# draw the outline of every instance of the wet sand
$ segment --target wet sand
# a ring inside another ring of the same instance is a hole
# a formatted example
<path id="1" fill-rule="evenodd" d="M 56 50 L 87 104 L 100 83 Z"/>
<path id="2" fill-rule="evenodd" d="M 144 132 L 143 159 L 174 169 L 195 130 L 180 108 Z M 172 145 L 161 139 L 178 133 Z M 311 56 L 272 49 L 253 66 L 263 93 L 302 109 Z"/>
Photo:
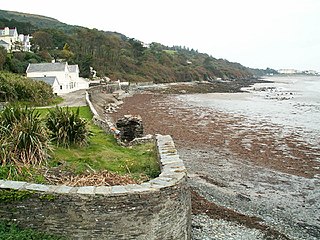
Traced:
<path id="1" fill-rule="evenodd" d="M 264 234 L 272 239 L 320 239 L 320 179 L 319 146 L 313 146 L 303 140 L 298 133 L 284 134 L 281 126 L 250 121 L 244 117 L 232 115 L 209 108 L 199 107 L 192 107 L 174 95 L 148 94 L 137 94 L 126 99 L 117 113 L 110 114 L 114 120 L 126 114 L 140 115 L 143 120 L 146 134 L 152 134 L 156 133 L 172 135 L 179 153 L 188 170 L 190 186 L 208 201 L 229 209 L 246 216 L 253 216 L 261 219 L 261 224 L 273 231 Z M 257 227 L 249 224 L 245 221 L 240 224 L 257 229 Z M 193 204 L 195 211 L 198 207 L 205 213 L 205 208 Z"/>

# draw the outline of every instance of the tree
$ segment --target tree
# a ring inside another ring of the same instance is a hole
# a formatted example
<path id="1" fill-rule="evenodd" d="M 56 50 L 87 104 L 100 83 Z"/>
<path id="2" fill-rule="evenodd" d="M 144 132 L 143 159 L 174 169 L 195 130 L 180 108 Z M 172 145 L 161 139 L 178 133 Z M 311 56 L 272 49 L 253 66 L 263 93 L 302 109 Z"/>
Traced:
<path id="1" fill-rule="evenodd" d="M 61 52 L 61 57 L 67 61 L 69 62 L 74 56 L 74 54 L 71 50 L 70 45 L 67 43 L 65 43 L 65 44 L 62 51 Z"/>
<path id="2" fill-rule="evenodd" d="M 129 41 L 130 45 L 131 44 L 133 51 L 133 55 L 138 58 L 139 57 L 143 56 L 145 48 L 140 41 L 133 39 L 135 38 L 130 38 Z"/>
<path id="3" fill-rule="evenodd" d="M 82 77 L 89 78 L 91 76 L 90 67 L 92 67 L 92 56 L 88 55 L 81 55 L 83 56 L 79 56 L 79 58 L 77 60 L 79 65 L 79 69 Z"/>
<path id="4" fill-rule="evenodd" d="M 3 67 L 6 61 L 7 53 L 6 49 L 1 46 L 0 49 L 0 70 L 3 70 Z"/>
<path id="5" fill-rule="evenodd" d="M 34 46 L 33 45 L 33 50 L 36 51 L 44 50 L 48 50 L 53 48 L 53 43 L 52 36 L 48 33 L 44 31 L 41 30 L 36 32 L 33 35 L 32 42 Z"/>

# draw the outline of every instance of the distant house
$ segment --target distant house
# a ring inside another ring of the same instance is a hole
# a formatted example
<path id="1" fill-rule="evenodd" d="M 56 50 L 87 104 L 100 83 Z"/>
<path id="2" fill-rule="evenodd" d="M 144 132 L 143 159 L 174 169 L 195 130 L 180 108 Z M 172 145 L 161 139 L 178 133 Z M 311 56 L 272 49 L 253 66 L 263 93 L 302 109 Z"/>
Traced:
<path id="1" fill-rule="evenodd" d="M 297 74 L 302 72 L 294 69 L 280 69 L 278 70 L 279 74 Z"/>
<path id="2" fill-rule="evenodd" d="M 89 82 L 84 79 L 79 77 L 79 69 L 78 65 L 70 65 L 66 62 L 64 63 L 47 63 L 29 64 L 29 65 L 26 71 L 27 77 L 35 80 L 39 80 L 44 81 L 51 85 L 53 89 L 53 92 L 59 95 L 64 94 L 81 89 L 85 89 L 89 87 Z"/>
<path id="3" fill-rule="evenodd" d="M 0 45 L 4 47 L 8 52 L 17 51 L 30 51 L 31 46 L 30 41 L 31 36 L 21 34 L 19 35 L 16 28 L 11 29 L 7 27 L 3 28 L 5 29 L 0 29 Z"/>
<path id="4" fill-rule="evenodd" d="M 0 29 L 0 39 L 3 42 L 7 43 L 8 46 L 6 48 L 8 52 L 14 48 L 14 43 L 18 41 L 19 38 L 18 37 L 17 29 L 15 27 L 14 29 L 10 29 L 7 27 L 3 28 L 5 29 Z"/>
<path id="5" fill-rule="evenodd" d="M 7 50 L 8 51 L 10 51 L 10 44 L 6 42 L 1 39 L 0 40 L 0 46 L 1 46 Z"/>
<path id="6" fill-rule="evenodd" d="M 28 34 L 29 35 L 19 34 L 19 40 L 20 44 L 18 44 L 18 48 L 20 48 L 20 50 L 30 52 L 31 50 L 31 43 L 30 41 L 32 37 Z"/>

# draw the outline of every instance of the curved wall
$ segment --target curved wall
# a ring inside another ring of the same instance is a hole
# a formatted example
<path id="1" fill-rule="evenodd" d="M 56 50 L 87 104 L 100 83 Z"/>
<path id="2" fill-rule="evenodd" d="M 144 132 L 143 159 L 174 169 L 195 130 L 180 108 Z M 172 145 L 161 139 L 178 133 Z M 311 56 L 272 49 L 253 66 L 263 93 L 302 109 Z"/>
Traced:
<path id="1" fill-rule="evenodd" d="M 24 182 L 0 180 L 0 219 L 16 222 L 19 226 L 32 228 L 57 235 L 66 236 L 71 239 L 121 239 L 126 240 L 130 239 L 163 240 L 190 240 L 191 226 L 191 196 L 187 183 L 185 166 L 177 153 L 171 136 L 155 135 L 161 171 L 160 176 L 146 183 L 120 186 L 93 186 L 77 187 L 35 184 Z M 86 100 L 94 116 L 94 122 L 110 133 L 115 128 L 110 119 L 101 119 L 91 102 L 87 92 Z M 151 140 L 147 137 L 137 141 Z"/>
<path id="2" fill-rule="evenodd" d="M 183 163 L 178 156 L 171 137 L 167 136 L 157 135 L 156 139 L 160 162 L 162 167 L 159 177 L 148 182 L 140 184 L 134 184 L 122 186 L 102 187 L 89 186 L 83 187 L 74 187 L 34 184 L 23 182 L 0 180 L 0 219 L 12 221 L 23 227 L 30 227 L 54 234 L 67 236 L 72 239 L 161 239 L 166 240 L 181 239 L 190 239 L 190 231 L 191 197 L 186 181 L 186 170 Z"/>

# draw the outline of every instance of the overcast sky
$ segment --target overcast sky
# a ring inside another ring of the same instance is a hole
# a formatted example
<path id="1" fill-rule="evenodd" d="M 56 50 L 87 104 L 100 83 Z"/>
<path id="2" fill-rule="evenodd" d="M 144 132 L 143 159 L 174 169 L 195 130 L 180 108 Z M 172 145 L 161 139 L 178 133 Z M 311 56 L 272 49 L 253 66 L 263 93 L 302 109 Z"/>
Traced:
<path id="1" fill-rule="evenodd" d="M 0 9 L 44 15 L 55 18 L 65 23 L 109 31 L 115 31 L 148 43 L 153 42 L 158 42 L 168 46 L 177 45 L 186 46 L 211 55 L 217 58 L 223 58 L 234 62 L 238 62 L 248 67 L 261 68 L 271 67 L 275 69 L 286 68 L 292 68 L 300 70 L 316 70 L 320 72 L 320 0 L 160 0 L 96 0 L 86 1 L 50 0 L 0 0 Z"/>

